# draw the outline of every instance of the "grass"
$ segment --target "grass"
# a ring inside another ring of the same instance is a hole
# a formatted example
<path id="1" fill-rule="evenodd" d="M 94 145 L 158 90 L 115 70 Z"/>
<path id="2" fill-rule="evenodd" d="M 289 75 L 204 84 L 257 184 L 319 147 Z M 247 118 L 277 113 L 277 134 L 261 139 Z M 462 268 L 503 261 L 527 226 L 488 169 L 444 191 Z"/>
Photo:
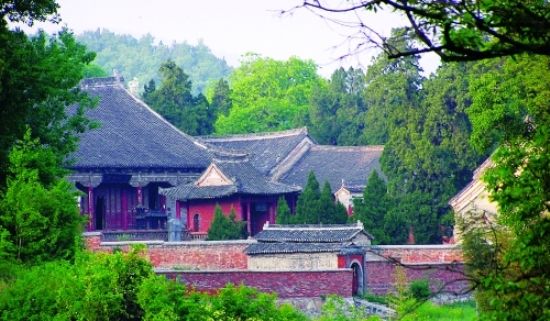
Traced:
<path id="1" fill-rule="evenodd" d="M 477 314 L 474 302 L 457 303 L 445 305 L 438 305 L 428 301 L 423 304 L 413 311 L 404 316 L 401 320 L 404 321 L 470 321 L 477 320 Z"/>

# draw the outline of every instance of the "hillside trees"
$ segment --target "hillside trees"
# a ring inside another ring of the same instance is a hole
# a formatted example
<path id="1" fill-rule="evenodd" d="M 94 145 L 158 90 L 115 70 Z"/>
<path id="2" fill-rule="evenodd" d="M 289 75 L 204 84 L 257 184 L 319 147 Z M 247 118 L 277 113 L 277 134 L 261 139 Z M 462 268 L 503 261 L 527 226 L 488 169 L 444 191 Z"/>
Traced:
<path id="1" fill-rule="evenodd" d="M 111 74 L 114 69 L 129 80 L 136 77 L 143 86 L 152 78 L 157 82 L 161 79 L 157 72 L 161 65 L 168 60 L 172 60 L 186 72 L 193 84 L 192 91 L 194 95 L 203 92 L 210 81 L 227 77 L 232 70 L 225 61 L 214 56 L 208 47 L 201 42 L 194 46 L 186 43 L 178 43 L 166 44 L 156 41 L 152 35 L 145 35 L 138 39 L 132 36 L 116 34 L 106 29 L 92 31 L 87 31 L 77 36 L 78 41 L 84 44 L 91 50 L 97 53 L 95 62 L 104 70 Z"/>
<path id="2" fill-rule="evenodd" d="M 321 83 L 321 79 L 316 72 L 316 67 L 313 62 L 292 58 L 286 61 L 279 61 L 269 58 L 264 58 L 250 54 L 244 57 L 240 67 L 234 70 L 229 79 L 231 86 L 231 95 L 232 107 L 227 116 L 221 114 L 217 120 L 215 126 L 217 134 L 244 133 L 281 130 L 293 128 L 302 124 L 301 120 L 305 115 L 313 88 Z"/>
<path id="3" fill-rule="evenodd" d="M 162 76 L 162 80 L 157 89 L 154 79 L 145 85 L 143 97 L 144 101 L 158 112 L 171 123 L 189 135 L 201 135 L 210 134 L 213 130 L 213 124 L 216 117 L 215 111 L 210 107 L 208 102 L 203 94 L 193 95 L 192 90 L 192 83 L 187 74 L 178 66 L 174 62 L 169 60 L 162 64 L 159 71 Z"/>

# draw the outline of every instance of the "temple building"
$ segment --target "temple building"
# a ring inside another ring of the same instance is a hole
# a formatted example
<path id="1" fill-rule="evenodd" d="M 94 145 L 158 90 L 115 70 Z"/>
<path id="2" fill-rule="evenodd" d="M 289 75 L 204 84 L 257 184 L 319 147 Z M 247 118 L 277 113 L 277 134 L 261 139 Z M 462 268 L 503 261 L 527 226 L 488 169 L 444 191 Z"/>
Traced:
<path id="1" fill-rule="evenodd" d="M 69 178 L 83 194 L 80 201 L 81 212 L 89 218 L 87 226 L 88 231 L 180 231 L 170 238 L 168 233 L 163 237 L 176 240 L 189 236 L 200 238 L 205 237 L 213 217 L 215 205 L 219 204 L 226 215 L 233 209 L 238 219 L 247 222 L 248 235 L 254 235 L 260 231 L 266 222 L 275 223 L 277 199 L 284 197 L 293 211 L 300 190 L 306 184 L 308 172 L 313 171 L 321 184 L 328 180 L 339 201 L 351 209 L 351 198 L 364 188 L 368 177 L 374 169 L 380 173 L 379 159 L 383 150 L 382 146 L 343 147 L 318 145 L 309 135 L 306 128 L 277 132 L 213 137 L 191 137 L 175 127 L 126 89 L 120 76 L 82 80 L 80 87 L 92 97 L 98 99 L 97 107 L 87 112 L 87 117 L 98 123 L 98 127 L 81 135 L 79 149 L 72 157 L 71 174 Z M 343 189 L 350 192 L 347 197 L 338 196 Z"/>

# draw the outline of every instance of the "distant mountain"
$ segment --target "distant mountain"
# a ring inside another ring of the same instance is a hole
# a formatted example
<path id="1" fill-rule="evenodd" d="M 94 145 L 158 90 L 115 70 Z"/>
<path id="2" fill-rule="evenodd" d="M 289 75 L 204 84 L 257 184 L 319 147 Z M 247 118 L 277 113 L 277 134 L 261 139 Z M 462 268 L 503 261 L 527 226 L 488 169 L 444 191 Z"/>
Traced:
<path id="1" fill-rule="evenodd" d="M 95 63 L 101 67 L 110 74 L 115 68 L 128 82 L 137 76 L 140 84 L 140 90 L 143 91 L 143 85 L 153 78 L 158 84 L 158 69 L 164 61 L 171 59 L 189 75 L 192 81 L 194 93 L 203 92 L 209 81 L 227 77 L 231 73 L 231 69 L 224 59 L 217 58 L 206 45 L 200 43 L 195 46 L 185 43 L 173 43 L 169 45 L 156 41 L 154 37 L 148 34 L 138 39 L 130 35 L 122 35 L 116 34 L 106 29 L 99 29 L 95 31 L 87 31 L 77 36 L 77 39 L 91 50 L 97 53 Z"/>

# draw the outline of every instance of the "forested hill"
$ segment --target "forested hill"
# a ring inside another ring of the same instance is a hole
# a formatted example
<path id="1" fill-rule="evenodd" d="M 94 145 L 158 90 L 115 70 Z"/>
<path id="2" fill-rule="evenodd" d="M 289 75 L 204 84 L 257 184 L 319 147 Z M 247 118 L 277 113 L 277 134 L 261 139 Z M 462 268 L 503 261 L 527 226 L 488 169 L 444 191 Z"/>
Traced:
<path id="1" fill-rule="evenodd" d="M 109 74 L 115 69 L 128 81 L 137 76 L 142 88 L 151 79 L 158 80 L 158 71 L 161 64 L 169 59 L 173 60 L 178 66 L 182 67 L 185 73 L 189 75 L 193 85 L 194 93 L 203 92 L 209 81 L 227 77 L 231 70 L 225 60 L 215 56 L 207 46 L 201 43 L 194 46 L 187 43 L 173 43 L 168 45 L 161 42 L 157 42 L 153 36 L 146 35 L 138 39 L 130 35 L 122 35 L 116 34 L 106 29 L 92 31 L 87 31 L 77 36 L 77 39 L 91 50 L 97 53 L 95 62 Z"/>

